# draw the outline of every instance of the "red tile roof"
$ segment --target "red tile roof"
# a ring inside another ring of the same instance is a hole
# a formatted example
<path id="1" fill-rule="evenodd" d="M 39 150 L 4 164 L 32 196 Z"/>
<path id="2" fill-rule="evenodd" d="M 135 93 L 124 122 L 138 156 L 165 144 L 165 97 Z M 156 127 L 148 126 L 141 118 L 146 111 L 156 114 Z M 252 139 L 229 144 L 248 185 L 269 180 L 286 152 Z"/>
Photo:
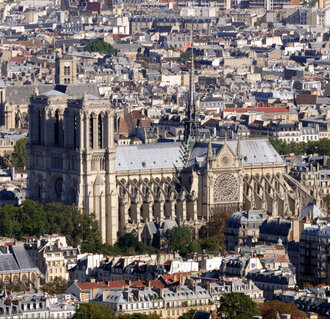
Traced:
<path id="1" fill-rule="evenodd" d="M 16 62 L 20 63 L 24 61 L 26 58 L 25 56 L 15 56 L 17 57 L 12 57 L 11 60 L 12 62 Z"/>
<path id="2" fill-rule="evenodd" d="M 162 289 L 165 288 L 165 284 L 160 280 L 151 280 L 150 282 L 150 286 L 154 288 Z"/>
<path id="3" fill-rule="evenodd" d="M 77 284 L 81 290 L 97 289 L 102 287 L 101 283 L 91 282 L 86 282 L 84 283 L 79 283 Z"/>
<path id="4" fill-rule="evenodd" d="M 127 284 L 126 281 L 122 280 L 117 280 L 119 281 L 108 281 L 107 283 L 107 287 L 113 288 L 117 288 L 126 287 L 128 286 L 128 282 Z"/>
<path id="5" fill-rule="evenodd" d="M 290 112 L 287 108 L 283 107 L 259 107 L 255 108 L 246 108 L 228 109 L 224 109 L 224 112 L 229 112 L 244 113 L 253 111 L 255 112 L 274 113 L 286 113 Z"/>
<path id="6" fill-rule="evenodd" d="M 296 104 L 299 105 L 315 105 L 317 101 L 317 97 L 316 95 L 306 94 L 298 94 L 296 97 Z"/>

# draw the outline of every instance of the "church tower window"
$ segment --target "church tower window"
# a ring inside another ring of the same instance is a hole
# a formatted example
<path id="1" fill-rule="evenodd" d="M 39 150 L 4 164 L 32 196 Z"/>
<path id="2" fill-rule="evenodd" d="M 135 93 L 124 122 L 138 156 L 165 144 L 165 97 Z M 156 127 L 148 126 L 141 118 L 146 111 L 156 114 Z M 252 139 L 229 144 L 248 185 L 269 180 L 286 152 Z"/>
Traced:
<path id="1" fill-rule="evenodd" d="M 74 133 L 73 140 L 73 148 L 76 149 L 77 147 L 77 117 L 75 116 L 74 115 L 73 120 Z"/>
<path id="2" fill-rule="evenodd" d="M 57 199 L 61 199 L 61 198 L 63 191 L 63 181 L 62 177 L 60 177 L 55 181 L 55 185 L 54 185 L 56 197 Z"/>
<path id="3" fill-rule="evenodd" d="M 98 119 L 98 148 L 101 149 L 103 148 L 103 120 L 101 114 L 99 114 Z"/>
<path id="4" fill-rule="evenodd" d="M 91 115 L 90 118 L 89 136 L 89 144 L 91 149 L 93 149 L 94 145 L 94 140 L 93 142 L 94 136 L 93 132 L 94 128 L 94 122 L 93 115 Z"/>
<path id="5" fill-rule="evenodd" d="M 38 138 L 37 140 L 39 145 L 41 145 L 41 112 L 39 109 L 38 114 Z"/>
<path id="6" fill-rule="evenodd" d="M 59 112 L 58 109 L 55 113 L 55 117 L 54 132 L 54 142 L 55 146 L 59 146 L 59 139 L 60 141 L 59 134 L 60 129 L 59 116 Z"/>

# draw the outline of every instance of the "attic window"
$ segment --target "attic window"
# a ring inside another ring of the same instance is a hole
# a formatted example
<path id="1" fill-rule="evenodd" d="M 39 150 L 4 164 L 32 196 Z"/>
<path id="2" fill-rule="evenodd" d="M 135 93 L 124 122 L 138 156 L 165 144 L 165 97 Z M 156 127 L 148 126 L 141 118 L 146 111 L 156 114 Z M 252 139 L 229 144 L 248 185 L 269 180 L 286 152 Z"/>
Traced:
<path id="1" fill-rule="evenodd" d="M 146 162 L 144 160 L 142 163 L 143 168 L 144 167 L 146 167 Z"/>

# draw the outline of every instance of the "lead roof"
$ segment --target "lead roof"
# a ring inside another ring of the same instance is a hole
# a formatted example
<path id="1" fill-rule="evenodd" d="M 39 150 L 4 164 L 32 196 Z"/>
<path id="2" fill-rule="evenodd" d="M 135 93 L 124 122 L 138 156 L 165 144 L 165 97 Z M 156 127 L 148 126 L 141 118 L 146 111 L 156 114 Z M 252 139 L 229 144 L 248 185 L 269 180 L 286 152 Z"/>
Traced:
<path id="1" fill-rule="evenodd" d="M 161 169 L 183 168 L 185 164 L 185 149 L 182 142 L 169 142 L 165 143 L 146 144 L 127 146 L 118 146 L 116 150 L 116 171 L 140 170 Z M 282 159 L 267 139 L 254 139 L 252 140 L 241 140 L 242 164 L 283 163 Z M 188 163 L 188 167 L 193 167 L 197 161 L 201 168 L 206 165 L 208 149 L 208 142 L 199 142 L 194 145 Z M 213 154 L 218 154 L 225 142 L 212 143 Z M 226 143 L 233 153 L 236 154 L 237 142 L 233 140 Z"/>

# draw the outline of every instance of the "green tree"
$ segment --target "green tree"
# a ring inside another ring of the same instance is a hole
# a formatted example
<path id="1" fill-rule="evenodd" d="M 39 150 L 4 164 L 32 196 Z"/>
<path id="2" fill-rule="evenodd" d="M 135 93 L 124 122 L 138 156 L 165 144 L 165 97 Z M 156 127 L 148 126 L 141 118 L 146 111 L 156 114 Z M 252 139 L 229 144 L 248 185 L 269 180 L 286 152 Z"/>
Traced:
<path id="1" fill-rule="evenodd" d="M 260 27 L 262 23 L 265 23 L 266 21 L 266 17 L 264 16 L 265 17 L 261 17 L 257 18 L 257 20 L 255 24 L 257 27 Z"/>
<path id="2" fill-rule="evenodd" d="M 186 312 L 179 317 L 178 319 L 192 319 L 196 311 L 195 309 L 191 309 L 187 312 Z"/>
<path id="3" fill-rule="evenodd" d="M 274 28 L 274 26 L 273 22 L 269 22 L 268 24 L 268 28 L 271 32 Z"/>
<path id="4" fill-rule="evenodd" d="M 12 161 L 15 167 L 21 167 L 25 168 L 27 164 L 27 148 L 28 138 L 23 138 L 19 140 L 18 140 L 15 145 L 14 147 L 14 151 L 12 155 Z"/>
<path id="5" fill-rule="evenodd" d="M 84 304 L 80 305 L 78 309 L 73 316 L 72 319 L 110 319 L 115 318 L 113 310 L 106 306 L 101 304 L 93 303 L 87 303 L 89 304 Z"/>
<path id="6" fill-rule="evenodd" d="M 119 238 L 116 244 L 116 245 L 124 251 L 128 249 L 128 248 L 139 249 L 140 243 L 138 240 L 137 236 L 131 233 L 127 233 L 125 234 Z"/>
<path id="7" fill-rule="evenodd" d="M 8 152 L 5 151 L 1 157 L 0 155 L 0 168 L 5 169 L 6 169 L 13 165 L 12 160 L 12 153 Z"/>
<path id="8" fill-rule="evenodd" d="M 137 236 L 131 233 L 126 233 L 118 239 L 117 243 L 115 245 L 115 249 L 118 249 L 122 254 L 129 255 L 141 254 L 145 253 L 152 254 L 157 252 L 155 248 L 147 246 L 140 242 L 138 240 Z"/>
<path id="9" fill-rule="evenodd" d="M 260 313 L 264 319 L 272 319 L 276 317 L 276 316 L 278 312 L 280 316 L 283 314 L 289 314 L 294 318 L 307 318 L 307 317 L 306 313 L 300 310 L 299 309 L 294 303 L 286 303 L 276 300 L 271 300 L 273 301 L 266 302 L 259 305 L 259 309 Z"/>
<path id="10" fill-rule="evenodd" d="M 64 294 L 68 287 L 68 281 L 60 277 L 55 277 L 55 279 L 49 282 L 41 288 L 42 291 L 46 292 L 51 295 L 56 294 Z"/>
<path id="11" fill-rule="evenodd" d="M 48 233 L 60 233 L 66 236 L 68 243 L 74 246 L 81 245 L 82 251 L 96 253 L 100 251 L 102 247 L 102 241 L 98 223 L 94 214 L 83 213 L 76 205 L 66 205 L 62 203 L 53 202 L 45 205 L 45 210 L 49 227 Z"/>
<path id="12" fill-rule="evenodd" d="M 197 240 L 193 240 L 193 243 L 192 241 L 190 252 L 195 252 L 200 253 L 202 252 L 200 244 L 201 243 Z"/>
<path id="13" fill-rule="evenodd" d="M 220 318 L 241 319 L 251 319 L 255 316 L 259 314 L 258 308 L 256 303 L 248 296 L 243 293 L 228 293 L 221 296 L 220 305 L 218 309 L 218 314 Z"/>
<path id="14" fill-rule="evenodd" d="M 9 167 L 8 162 L 4 156 L 0 156 L 0 168 L 3 169 L 7 169 Z"/>
<path id="15" fill-rule="evenodd" d="M 189 227 L 185 226 L 179 226 L 171 229 L 167 231 L 167 242 L 168 250 L 173 251 L 179 251 L 181 255 L 185 256 L 188 253 L 192 251 L 193 236 L 193 232 L 192 231 Z"/>
<path id="16" fill-rule="evenodd" d="M 108 43 L 103 40 L 105 39 L 95 39 L 97 40 L 93 40 L 87 43 L 85 47 L 85 51 L 92 52 L 97 52 L 101 54 L 108 54 L 113 55 L 115 52 L 114 48 Z"/>
<path id="17" fill-rule="evenodd" d="M 330 139 L 321 139 L 318 141 L 298 142 L 293 142 L 287 143 L 287 142 L 275 139 L 270 139 L 271 143 L 278 153 L 282 155 L 286 155 L 291 153 L 295 153 L 297 155 L 308 154 L 312 154 L 316 153 L 320 155 L 326 155 L 330 156 Z"/>
<path id="18" fill-rule="evenodd" d="M 226 211 L 219 211 L 221 210 L 214 208 L 208 224 L 208 232 L 211 237 L 213 237 L 217 238 L 220 246 L 220 250 L 225 248 L 225 238 L 226 224 L 229 217 L 231 216 L 232 212 Z"/>
<path id="19" fill-rule="evenodd" d="M 221 240 L 214 236 L 210 237 L 207 237 L 200 240 L 200 246 L 201 250 L 205 250 L 208 253 L 218 253 L 222 246 Z"/>
<path id="20" fill-rule="evenodd" d="M 30 289 L 21 282 L 19 282 L 15 283 L 11 282 L 8 284 L 3 286 L 5 287 L 2 287 L 11 292 L 20 292 L 29 290 Z"/>
<path id="21" fill-rule="evenodd" d="M 18 220 L 21 226 L 21 233 L 19 237 L 24 236 L 38 236 L 47 232 L 48 228 L 48 224 L 45 212 L 43 208 L 43 205 L 38 203 L 31 200 L 25 200 L 22 205 L 18 209 Z M 16 236 L 17 238 L 17 233 Z"/>
<path id="22" fill-rule="evenodd" d="M 135 313 L 133 314 L 127 314 L 121 315 L 120 314 L 119 319 L 160 319 L 160 316 L 156 314 L 152 314 L 148 315 L 140 313 Z"/>
<path id="23" fill-rule="evenodd" d="M 187 60 L 191 60 L 192 53 L 190 49 L 189 51 L 181 52 L 180 55 L 182 59 Z M 194 60 L 195 62 L 196 57 L 194 53 L 193 54 Z"/>
<path id="24" fill-rule="evenodd" d="M 15 207 L 12 205 L 6 205 L 1 207 L 0 208 L 0 235 L 3 236 L 9 237 L 13 237 L 17 238 L 22 232 L 22 224 L 20 223 L 18 218 L 20 209 L 19 207 Z"/>

